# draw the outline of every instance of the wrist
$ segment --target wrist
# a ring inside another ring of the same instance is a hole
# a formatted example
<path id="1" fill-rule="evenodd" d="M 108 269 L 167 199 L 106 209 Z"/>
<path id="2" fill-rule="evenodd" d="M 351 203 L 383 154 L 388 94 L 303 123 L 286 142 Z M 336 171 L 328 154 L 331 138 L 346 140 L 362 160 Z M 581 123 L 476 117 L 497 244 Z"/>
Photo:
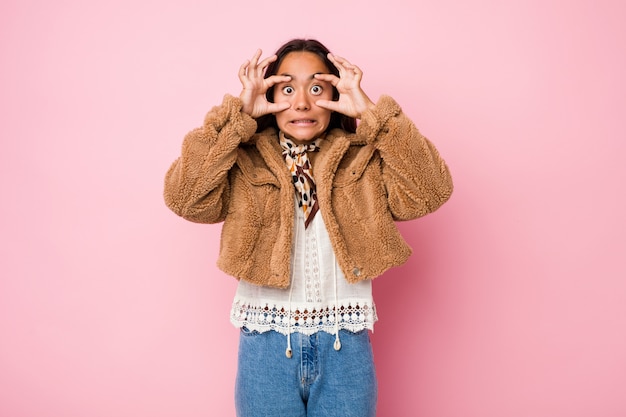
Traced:
<path id="1" fill-rule="evenodd" d="M 356 118 L 358 119 L 361 119 L 364 113 L 365 113 L 368 111 L 372 111 L 375 107 L 376 105 L 372 101 L 368 99 L 366 103 L 365 102 L 358 113 L 358 114 Z"/>
<path id="2" fill-rule="evenodd" d="M 249 91 L 248 93 L 244 88 L 239 95 L 239 99 L 240 99 L 242 104 L 241 109 L 242 112 L 247 114 L 252 117 L 252 115 L 254 108 L 253 104 L 251 103 Z"/>

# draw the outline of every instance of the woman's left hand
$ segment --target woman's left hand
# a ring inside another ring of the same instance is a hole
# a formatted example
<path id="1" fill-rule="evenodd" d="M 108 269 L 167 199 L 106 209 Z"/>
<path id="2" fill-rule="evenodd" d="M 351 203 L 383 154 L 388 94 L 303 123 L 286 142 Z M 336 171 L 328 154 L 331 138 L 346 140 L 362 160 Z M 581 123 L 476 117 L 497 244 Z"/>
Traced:
<path id="1" fill-rule="evenodd" d="M 362 114 L 367 110 L 375 106 L 374 104 L 364 92 L 361 88 L 360 84 L 363 74 L 359 67 L 352 64 L 345 59 L 328 53 L 328 58 L 336 67 L 339 71 L 339 77 L 332 74 L 316 74 L 315 78 L 319 80 L 330 82 L 339 92 L 339 97 L 338 101 L 323 100 L 317 100 L 316 104 L 321 107 L 343 114 L 349 117 L 360 119 Z"/>

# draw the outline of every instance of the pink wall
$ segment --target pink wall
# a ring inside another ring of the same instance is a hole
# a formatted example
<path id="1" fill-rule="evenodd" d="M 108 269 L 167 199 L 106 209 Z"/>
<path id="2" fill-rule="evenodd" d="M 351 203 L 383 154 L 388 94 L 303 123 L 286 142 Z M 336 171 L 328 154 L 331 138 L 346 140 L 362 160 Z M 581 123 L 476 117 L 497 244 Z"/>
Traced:
<path id="1" fill-rule="evenodd" d="M 292 36 L 315 36 L 365 70 L 364 88 L 374 99 L 383 93 L 393 95 L 447 159 L 457 186 L 452 200 L 438 212 L 422 220 L 400 225 L 416 252 L 409 262 L 374 283 L 380 318 L 373 340 L 380 381 L 379 415 L 433 417 L 618 417 L 626 415 L 626 195 L 624 191 L 626 142 L 622 124 L 626 118 L 625 6 L 620 1 L 406 1 L 390 0 L 363 10 L 363 2 L 324 0 L 312 2 L 224 2 L 219 8 L 200 1 L 7 1 L 0 6 L 0 190 L 0 417 L 233 416 L 232 394 L 238 333 L 228 322 L 228 310 L 236 283 L 214 267 L 220 227 L 189 224 L 167 210 L 161 199 L 163 173 L 179 152 L 182 138 L 225 93 L 238 94 L 237 68 L 258 46 L 269 52 Z"/>

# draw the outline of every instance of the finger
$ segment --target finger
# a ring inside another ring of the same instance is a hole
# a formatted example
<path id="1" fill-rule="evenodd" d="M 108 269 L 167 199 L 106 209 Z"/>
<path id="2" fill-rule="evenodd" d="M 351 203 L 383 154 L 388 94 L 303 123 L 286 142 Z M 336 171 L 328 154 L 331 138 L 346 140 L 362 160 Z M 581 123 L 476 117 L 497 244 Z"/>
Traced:
<path id="1" fill-rule="evenodd" d="M 359 83 L 362 78 L 362 76 L 363 74 L 361 70 L 358 66 L 351 64 L 350 65 L 346 67 L 350 74 L 351 73 L 354 77 L 354 79 Z"/>
<path id="2" fill-rule="evenodd" d="M 337 61 L 343 65 L 349 64 L 349 61 L 346 59 L 342 57 L 337 55 L 333 55 L 336 61 Z"/>
<path id="3" fill-rule="evenodd" d="M 258 65 L 259 68 L 264 70 L 270 63 L 275 61 L 277 59 L 277 55 L 273 55 L 269 57 L 268 57 L 261 61 Z"/>
<path id="4" fill-rule="evenodd" d="M 340 78 L 333 74 L 315 74 L 314 77 L 319 80 L 329 82 L 334 86 L 336 87 L 340 80 Z"/>
<path id="5" fill-rule="evenodd" d="M 351 70 L 356 74 L 362 74 L 362 72 L 360 68 L 356 65 L 350 63 L 346 61 L 344 63 L 344 67 Z"/>
<path id="6" fill-rule="evenodd" d="M 334 55 L 334 57 L 339 63 L 345 67 L 349 67 L 351 68 L 356 66 L 353 64 L 345 58 L 338 56 Z"/>
<path id="7" fill-rule="evenodd" d="M 333 56 L 338 64 L 342 67 L 347 71 L 351 71 L 356 74 L 358 75 L 362 74 L 362 73 L 361 69 L 357 66 L 351 63 L 346 59 L 342 57 L 338 56 Z"/>
<path id="8" fill-rule="evenodd" d="M 344 68 L 340 60 L 336 59 L 339 58 L 339 59 L 341 58 L 334 55 L 331 53 L 329 53 L 328 56 L 329 59 L 335 66 L 339 71 L 340 73 L 343 72 Z"/>
<path id="9" fill-rule="evenodd" d="M 336 111 L 339 112 L 340 107 L 336 101 L 324 100 L 318 100 L 314 103 L 318 106 L 332 111 Z"/>
<path id="10" fill-rule="evenodd" d="M 287 102 L 283 102 L 279 103 L 269 103 L 268 107 L 269 113 L 278 113 L 288 109 L 291 105 Z"/>
<path id="11" fill-rule="evenodd" d="M 240 66 L 238 73 L 238 76 L 241 82 L 245 82 L 243 81 L 247 79 L 246 75 L 247 69 L 251 61 L 247 60 Z"/>
<path id="12" fill-rule="evenodd" d="M 250 76 L 257 76 L 258 74 L 258 62 L 262 53 L 262 49 L 257 49 L 257 50 L 251 59 L 250 62 L 247 72 L 249 77 Z"/>
<path id="13" fill-rule="evenodd" d="M 289 82 L 291 79 L 291 77 L 286 75 L 274 75 L 265 79 L 268 88 L 273 86 L 279 83 Z"/>
<path id="14" fill-rule="evenodd" d="M 261 49 L 257 49 L 257 50 L 252 57 L 250 61 L 252 67 L 256 67 L 259 59 L 262 53 L 262 51 Z"/>

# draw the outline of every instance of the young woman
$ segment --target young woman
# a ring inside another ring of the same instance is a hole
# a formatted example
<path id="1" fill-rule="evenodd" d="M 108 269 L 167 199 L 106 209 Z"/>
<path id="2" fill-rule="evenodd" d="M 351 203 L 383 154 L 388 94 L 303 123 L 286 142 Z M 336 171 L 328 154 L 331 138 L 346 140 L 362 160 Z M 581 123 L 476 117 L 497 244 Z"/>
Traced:
<path id="1" fill-rule="evenodd" d="M 399 233 L 394 222 L 418 218 L 436 210 L 452 195 L 452 181 L 447 167 L 430 141 L 423 137 L 394 100 L 385 95 L 374 104 L 361 88 L 362 70 L 341 57 L 331 54 L 319 41 L 298 39 L 286 43 L 272 56 L 262 59 L 260 49 L 240 67 L 239 77 L 243 87 L 239 97 L 225 96 L 222 104 L 210 110 L 202 126 L 190 132 L 184 139 L 181 156 L 173 163 L 166 176 L 164 197 L 169 208 L 187 220 L 203 223 L 223 222 L 218 267 L 239 280 L 231 312 L 231 322 L 241 329 L 235 397 L 237 415 L 282 417 L 303 416 L 364 417 L 376 415 L 377 383 L 368 331 L 377 319 L 370 280 L 405 262 L 412 251 Z"/>

